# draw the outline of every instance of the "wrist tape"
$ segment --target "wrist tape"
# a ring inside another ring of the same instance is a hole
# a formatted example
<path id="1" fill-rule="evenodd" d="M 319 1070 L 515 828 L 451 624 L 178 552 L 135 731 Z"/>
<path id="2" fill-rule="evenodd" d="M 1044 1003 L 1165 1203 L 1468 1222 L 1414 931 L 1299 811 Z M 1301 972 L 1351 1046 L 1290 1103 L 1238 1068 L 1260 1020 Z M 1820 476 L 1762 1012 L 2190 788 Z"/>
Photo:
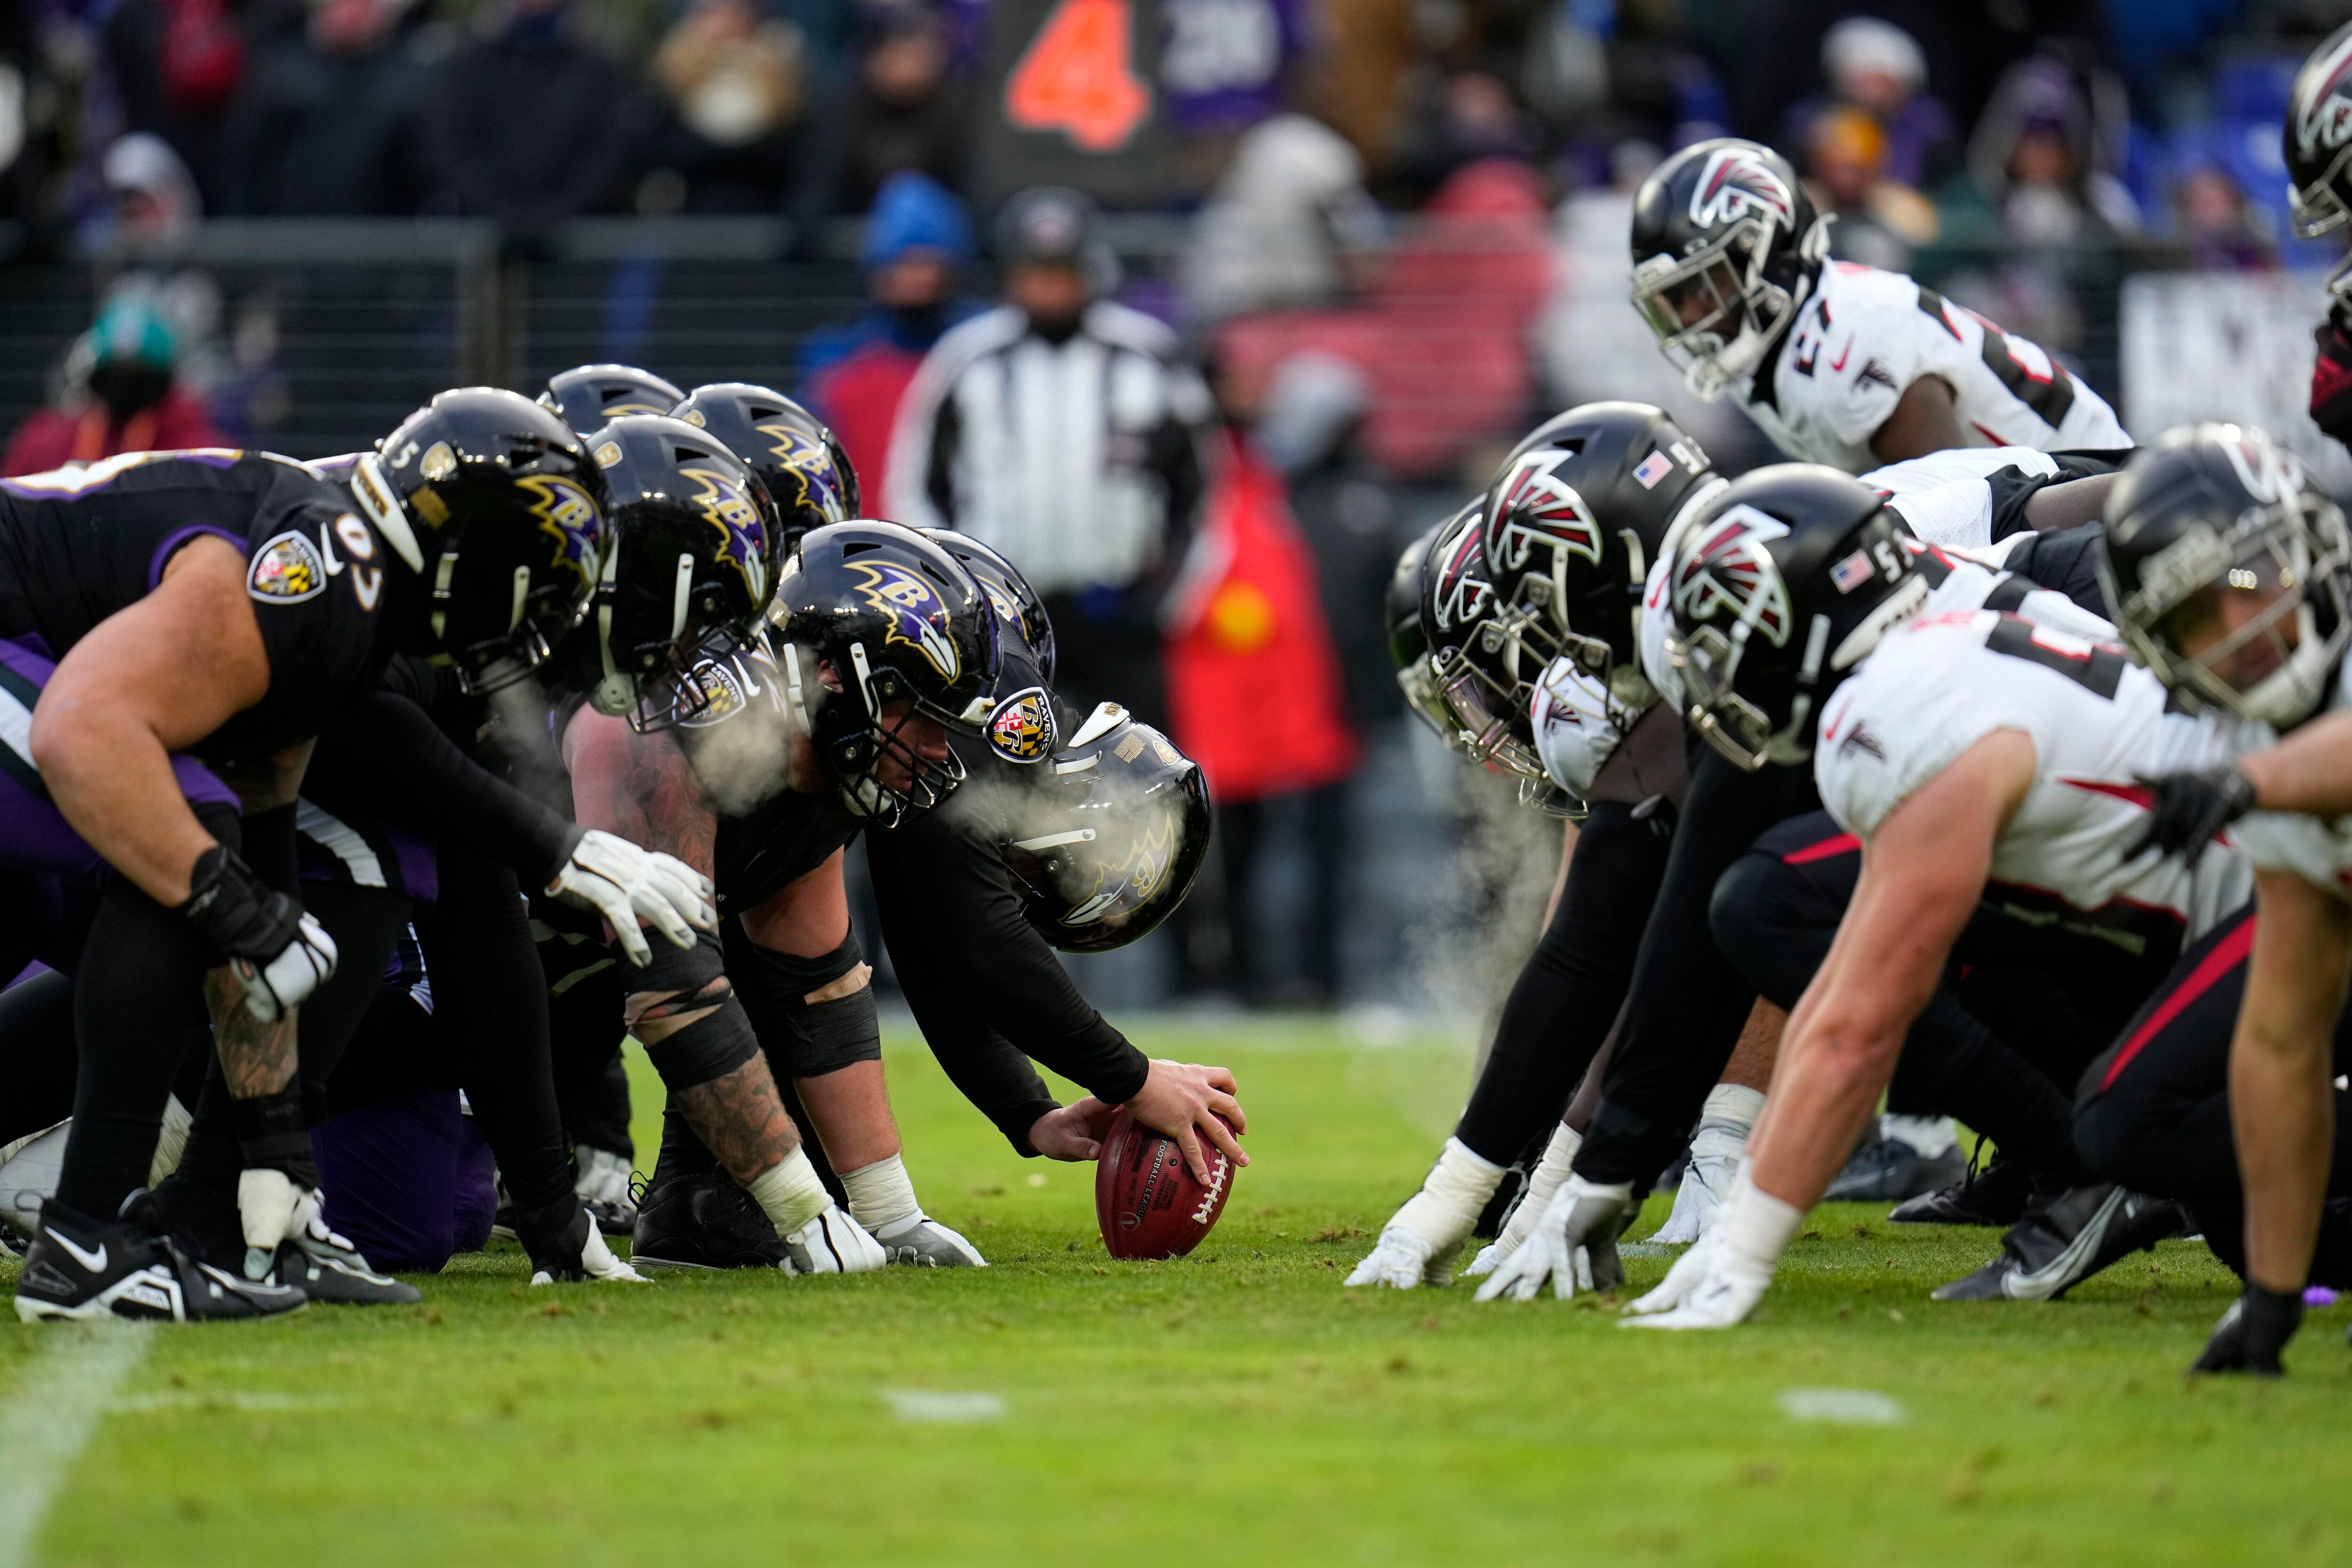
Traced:
<path id="1" fill-rule="evenodd" d="M 310 1138 L 299 1083 L 275 1093 L 231 1101 L 232 1120 L 247 1168 L 279 1170 L 299 1185 L 314 1189 L 320 1184 Z"/>
<path id="2" fill-rule="evenodd" d="M 870 983 L 845 996 L 811 1004 L 806 997 L 854 972 L 863 962 L 862 949 L 853 930 L 833 952 L 812 959 L 758 947 L 759 963 L 777 1011 L 789 1034 L 787 1070 L 794 1079 L 819 1077 L 861 1062 L 881 1059 L 877 1009 Z"/>

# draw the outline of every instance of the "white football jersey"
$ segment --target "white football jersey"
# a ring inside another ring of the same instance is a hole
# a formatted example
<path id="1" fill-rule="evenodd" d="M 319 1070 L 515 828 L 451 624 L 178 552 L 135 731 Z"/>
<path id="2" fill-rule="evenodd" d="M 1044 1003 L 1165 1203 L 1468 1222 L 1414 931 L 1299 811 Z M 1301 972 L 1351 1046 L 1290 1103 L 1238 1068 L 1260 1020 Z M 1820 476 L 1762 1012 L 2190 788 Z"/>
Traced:
<path id="1" fill-rule="evenodd" d="M 1900 803 L 1995 730 L 2020 730 L 2032 741 L 2035 781 L 1995 844 L 1990 880 L 2018 900 L 2063 920 L 2076 915 L 2123 942 L 2149 931 L 2150 916 L 2179 922 L 2181 942 L 2192 941 L 2251 897 L 2251 871 L 2241 855 L 2217 847 L 2190 868 L 2178 858 L 2143 854 L 2126 862 L 2122 852 L 2146 826 L 2149 795 L 2140 779 L 2166 772 L 2214 765 L 2232 752 L 2231 735 L 2217 721 L 2167 711 L 2166 689 L 2117 646 L 1989 609 L 1928 614 L 1889 634 L 1822 710 L 1814 771 L 1824 806 L 1842 826 L 1867 840 Z"/>
<path id="2" fill-rule="evenodd" d="M 1952 611 L 1976 610 L 1988 605 L 2074 636 L 2096 639 L 2113 637 L 2113 627 L 2063 595 L 2002 572 L 1977 556 L 1924 542 L 1913 545 L 1931 589 L 1919 613 L 1921 619 Z M 1648 574 L 1635 631 L 1643 672 L 1663 699 L 1680 713 L 1686 706 L 1679 679 L 1664 654 L 1664 637 L 1672 622 L 1667 599 L 1667 574 L 1674 552 L 1672 533 Z M 1979 491 L 1990 494 L 1981 479 L 1970 481 Z"/>
<path id="3" fill-rule="evenodd" d="M 2352 817 L 2329 819 L 2296 813 L 2253 811 L 2229 828 L 2227 837 L 2256 868 L 2291 872 L 2352 902 Z M 2268 725 L 2241 721 L 2232 727 L 2232 754 L 2240 756 L 2274 745 L 2277 737 Z M 2339 670 L 2332 709 L 2349 707 L 2346 683 L 2352 676 L 2352 655 L 2348 655 L 2344 668 Z"/>
<path id="4" fill-rule="evenodd" d="M 1862 474 L 1877 465 L 1869 443 L 1914 380 L 1940 375 L 1954 390 L 1958 421 L 1970 438 L 1993 447 L 2024 447 L 2042 450 L 2119 449 L 2134 445 L 2107 403 L 2039 348 L 1902 275 L 1851 263 L 1826 263 L 1782 341 L 1754 376 L 1734 385 L 1756 425 L 1789 457 Z"/>

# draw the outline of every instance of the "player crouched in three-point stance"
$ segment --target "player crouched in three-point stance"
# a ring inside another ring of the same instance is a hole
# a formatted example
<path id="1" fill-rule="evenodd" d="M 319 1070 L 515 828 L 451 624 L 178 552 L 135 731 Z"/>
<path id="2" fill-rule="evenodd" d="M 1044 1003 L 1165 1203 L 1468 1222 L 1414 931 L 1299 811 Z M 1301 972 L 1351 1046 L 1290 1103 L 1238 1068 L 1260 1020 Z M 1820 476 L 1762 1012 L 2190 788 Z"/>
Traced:
<path id="1" fill-rule="evenodd" d="M 2124 1018 L 2178 952 L 2244 900 L 2247 874 L 2231 857 L 2214 857 L 2196 871 L 2135 852 L 2147 816 L 2138 778 L 2218 761 L 2223 739 L 2212 722 L 2169 711 L 2163 686 L 2116 648 L 1986 606 L 1920 614 L 1929 596 L 1874 491 L 1820 472 L 1782 468 L 1748 476 L 1678 545 L 1672 644 L 1695 725 L 1736 761 L 1811 755 L 1823 805 L 1864 847 L 1858 882 L 1832 946 L 1789 1021 L 1765 1111 L 1717 1226 L 1633 1309 L 1644 1327 L 1729 1327 L 1752 1310 L 1806 1211 L 1820 1198 L 1891 1079 L 1909 1034 L 1963 943 L 2015 942 L 2005 924 L 2043 932 L 2039 941 L 2140 953 L 2141 963 L 2113 971 L 2084 963 L 2078 1005 L 2089 1017 Z M 2093 1217 L 2071 1227 L 2063 1258 L 2036 1260 L 2067 1285 L 2148 1238 L 2103 1194 Z M 2002 1280 L 2022 1272 L 2006 1257 L 1988 1268 Z"/>
<path id="2" fill-rule="evenodd" d="M 2180 703 L 2228 720 L 2236 762 L 2155 778 L 2149 838 L 2200 868 L 2228 854 L 2220 834 L 2254 867 L 2255 904 L 2184 957 L 2158 998 L 2084 1079 L 2076 1134 L 2094 1159 L 2129 1169 L 2188 1199 L 2212 1247 L 2245 1280 L 2195 1369 L 2279 1374 L 2281 1351 L 2298 1327 L 2307 1282 L 2352 1285 L 2352 1239 L 2343 1200 L 2352 1190 L 2343 1092 L 2332 1086 L 2352 1053 L 2344 994 L 2351 965 L 2352 728 L 2342 662 L 2352 641 L 2352 548 L 2340 510 L 2307 487 L 2298 466 L 2260 432 L 2231 425 L 2176 430 L 2131 468 L 2112 505 L 2110 587 L 2120 628 Z"/>

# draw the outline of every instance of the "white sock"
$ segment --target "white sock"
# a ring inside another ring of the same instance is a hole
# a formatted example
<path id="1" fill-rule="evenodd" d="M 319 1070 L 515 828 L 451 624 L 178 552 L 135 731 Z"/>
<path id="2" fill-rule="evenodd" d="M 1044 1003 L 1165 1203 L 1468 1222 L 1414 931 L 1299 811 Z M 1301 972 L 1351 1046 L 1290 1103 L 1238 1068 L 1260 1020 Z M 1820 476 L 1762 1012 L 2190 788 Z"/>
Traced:
<path id="1" fill-rule="evenodd" d="M 1765 1098 L 1760 1089 L 1721 1082 L 1710 1091 L 1704 1104 L 1700 1124 L 1690 1146 L 1692 1156 L 1738 1154 L 1761 1111 Z"/>
<path id="2" fill-rule="evenodd" d="M 1950 1117 L 1917 1117 L 1888 1113 L 1881 1116 L 1880 1127 L 1882 1137 L 1905 1142 L 1924 1158 L 1937 1158 L 1954 1146 L 1957 1141 L 1955 1126 Z"/>
<path id="3" fill-rule="evenodd" d="M 1769 1277 L 1804 1219 L 1804 1211 L 1754 1186 L 1750 1163 L 1743 1160 L 1716 1229 L 1719 1246 L 1759 1268 Z"/>
<path id="4" fill-rule="evenodd" d="M 914 1226 L 925 1218 L 899 1154 L 896 1154 L 841 1174 L 853 1217 L 877 1238 L 887 1238 Z"/>
<path id="5" fill-rule="evenodd" d="M 800 1230 L 830 1205 L 832 1200 L 802 1147 L 795 1146 L 778 1165 L 758 1175 L 746 1187 L 782 1237 Z"/>
<path id="6" fill-rule="evenodd" d="M 1444 1253 L 1460 1246 L 1472 1230 L 1482 1209 L 1498 1186 L 1506 1167 L 1483 1159 L 1455 1138 L 1449 1138 L 1421 1188 L 1394 1215 L 1390 1223 L 1401 1226 L 1429 1241 L 1436 1253 Z"/>

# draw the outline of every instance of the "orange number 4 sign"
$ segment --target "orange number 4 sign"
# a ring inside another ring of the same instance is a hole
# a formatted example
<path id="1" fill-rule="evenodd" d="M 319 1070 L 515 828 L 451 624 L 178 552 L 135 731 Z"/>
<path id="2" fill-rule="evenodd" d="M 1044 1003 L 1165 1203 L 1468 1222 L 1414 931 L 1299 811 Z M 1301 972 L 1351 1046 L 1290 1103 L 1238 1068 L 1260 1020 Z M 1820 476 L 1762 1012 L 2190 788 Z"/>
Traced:
<path id="1" fill-rule="evenodd" d="M 1063 131 L 1081 151 L 1107 153 L 1121 148 L 1147 121 L 1150 110 L 1150 92 L 1131 68 L 1132 16 L 1129 0 L 1059 0 L 1010 74 L 1005 89 L 1005 112 L 1010 124 L 1026 131 Z"/>

